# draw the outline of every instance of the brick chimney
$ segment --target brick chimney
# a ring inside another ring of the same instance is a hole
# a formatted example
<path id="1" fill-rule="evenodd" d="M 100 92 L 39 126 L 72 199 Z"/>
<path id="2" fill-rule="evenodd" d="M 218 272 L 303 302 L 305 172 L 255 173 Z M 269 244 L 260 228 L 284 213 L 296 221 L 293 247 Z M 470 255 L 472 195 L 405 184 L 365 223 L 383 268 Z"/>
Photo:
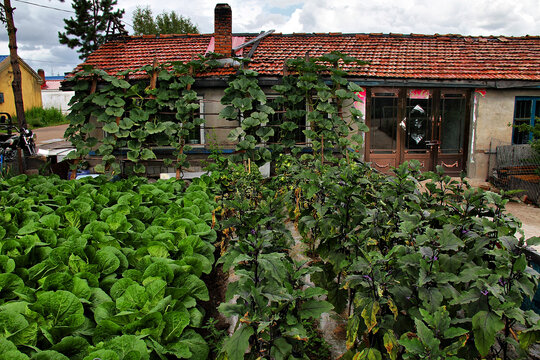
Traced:
<path id="1" fill-rule="evenodd" d="M 215 8 L 215 29 L 214 33 L 215 43 L 215 47 L 214 52 L 225 56 L 226 57 L 232 57 L 232 12 L 231 7 L 227 4 L 217 4 Z"/>
<path id="2" fill-rule="evenodd" d="M 45 73 L 43 69 L 38 69 L 37 73 L 41 78 L 42 80 L 41 89 L 47 88 L 46 80 L 45 77 Z"/>

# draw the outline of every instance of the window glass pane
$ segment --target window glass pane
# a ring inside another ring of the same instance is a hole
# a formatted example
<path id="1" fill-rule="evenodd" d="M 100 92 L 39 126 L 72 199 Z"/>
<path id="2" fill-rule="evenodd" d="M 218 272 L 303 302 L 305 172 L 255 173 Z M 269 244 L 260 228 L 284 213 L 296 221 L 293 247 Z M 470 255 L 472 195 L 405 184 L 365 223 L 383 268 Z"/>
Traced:
<path id="1" fill-rule="evenodd" d="M 515 103 L 514 121 L 513 124 L 514 126 L 512 138 L 512 144 L 525 144 L 529 143 L 530 137 L 530 131 L 520 131 L 517 127 L 524 124 L 533 125 L 533 105 L 536 99 L 517 99 Z"/>
<path id="2" fill-rule="evenodd" d="M 427 150 L 428 148 L 427 142 L 431 141 L 432 125 L 432 121 L 431 119 L 432 111 L 431 107 L 432 103 L 431 95 L 429 90 L 409 90 L 407 101 L 407 105 L 406 114 L 407 114 L 405 148 L 411 150 Z"/>
<path id="3" fill-rule="evenodd" d="M 531 115 L 532 104 L 532 100 L 516 100 L 515 113 L 515 118 L 518 119 L 530 119 Z"/>
<path id="4" fill-rule="evenodd" d="M 514 128 L 513 133 L 513 138 L 512 143 L 515 144 L 527 144 L 529 141 L 529 134 L 531 134 L 527 131 L 519 131 L 519 129 L 518 128 Z M 529 120 L 517 120 L 517 118 L 514 122 L 514 126 L 519 126 L 525 124 L 530 124 Z"/>
<path id="5" fill-rule="evenodd" d="M 299 143 L 301 144 L 306 143 L 306 137 L 303 131 L 307 129 L 306 122 L 306 107 L 305 100 L 301 99 L 294 104 L 288 103 L 287 106 L 280 102 L 279 98 L 269 98 L 267 104 L 274 109 L 275 113 L 269 115 L 269 126 L 272 126 L 274 130 L 274 136 L 269 139 L 268 143 L 277 143 L 281 142 L 285 146 L 289 147 Z M 280 126 L 286 122 L 291 122 L 295 125 L 290 126 L 296 128 L 293 130 L 283 131 Z"/>
<path id="6" fill-rule="evenodd" d="M 376 150 L 396 150 L 397 111 L 397 97 L 373 97 L 371 100 L 371 111 L 370 130 L 369 134 L 371 143 L 371 149 Z"/>
<path id="7" fill-rule="evenodd" d="M 463 149 L 463 141 L 465 118 L 465 109 L 466 101 L 463 96 L 457 97 L 449 97 L 447 96 L 441 99 L 440 107 L 441 121 L 441 141 L 440 150 L 444 153 L 456 153 Z"/>

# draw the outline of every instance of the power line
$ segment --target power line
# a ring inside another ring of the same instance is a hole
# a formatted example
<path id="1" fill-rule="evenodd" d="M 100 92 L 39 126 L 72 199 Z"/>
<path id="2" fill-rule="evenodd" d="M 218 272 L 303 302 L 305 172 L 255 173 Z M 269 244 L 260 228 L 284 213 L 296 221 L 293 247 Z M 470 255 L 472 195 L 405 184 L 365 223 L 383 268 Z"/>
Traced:
<path id="1" fill-rule="evenodd" d="M 134 28 L 133 25 L 132 25 L 129 23 L 123 20 L 119 20 L 126 25 L 131 26 L 129 27 Z"/>
<path id="2" fill-rule="evenodd" d="M 13 0 L 15 1 L 23 3 L 32 5 L 49 9 L 71 13 L 76 13 L 73 11 L 67 10 L 45 5 L 35 3 L 23 0 Z M 119 20 L 126 25 L 130 26 L 132 28 L 134 27 L 129 23 L 123 20 Z"/>
<path id="3" fill-rule="evenodd" d="M 67 10 L 45 5 L 35 3 L 23 0 L 13 0 L 17 2 L 18 2 L 32 5 L 49 9 L 71 13 L 76 13 L 73 11 Z"/>
<path id="4" fill-rule="evenodd" d="M 39 60 L 33 59 L 23 58 L 24 61 L 31 62 L 35 62 L 50 63 L 55 64 L 68 65 L 72 65 L 72 63 L 65 63 L 54 61 Z"/>

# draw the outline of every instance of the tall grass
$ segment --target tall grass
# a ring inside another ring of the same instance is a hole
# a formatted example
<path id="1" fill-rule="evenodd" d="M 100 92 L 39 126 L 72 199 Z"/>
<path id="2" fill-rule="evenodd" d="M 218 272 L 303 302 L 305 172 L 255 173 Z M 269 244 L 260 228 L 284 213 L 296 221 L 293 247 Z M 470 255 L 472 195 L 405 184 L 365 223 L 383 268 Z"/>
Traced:
<path id="1" fill-rule="evenodd" d="M 45 109 L 40 107 L 34 107 L 29 110 L 25 111 L 25 117 L 29 128 L 37 128 L 57 125 L 69 123 L 68 122 L 65 117 L 59 109 L 55 108 L 49 108 Z M 17 120 L 16 115 L 13 119 L 13 123 L 17 125 Z"/>

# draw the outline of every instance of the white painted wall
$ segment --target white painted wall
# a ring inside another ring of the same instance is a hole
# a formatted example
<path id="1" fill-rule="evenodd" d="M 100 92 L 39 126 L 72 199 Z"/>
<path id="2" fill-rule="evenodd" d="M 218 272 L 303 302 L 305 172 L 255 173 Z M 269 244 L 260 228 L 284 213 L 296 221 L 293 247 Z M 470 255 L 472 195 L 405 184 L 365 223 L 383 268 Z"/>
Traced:
<path id="1" fill-rule="evenodd" d="M 42 98 L 42 103 L 43 108 L 56 108 L 61 110 L 65 116 L 69 112 L 69 108 L 68 104 L 71 98 L 74 96 L 75 92 L 73 91 L 48 90 L 47 90 L 41 90 Z"/>

